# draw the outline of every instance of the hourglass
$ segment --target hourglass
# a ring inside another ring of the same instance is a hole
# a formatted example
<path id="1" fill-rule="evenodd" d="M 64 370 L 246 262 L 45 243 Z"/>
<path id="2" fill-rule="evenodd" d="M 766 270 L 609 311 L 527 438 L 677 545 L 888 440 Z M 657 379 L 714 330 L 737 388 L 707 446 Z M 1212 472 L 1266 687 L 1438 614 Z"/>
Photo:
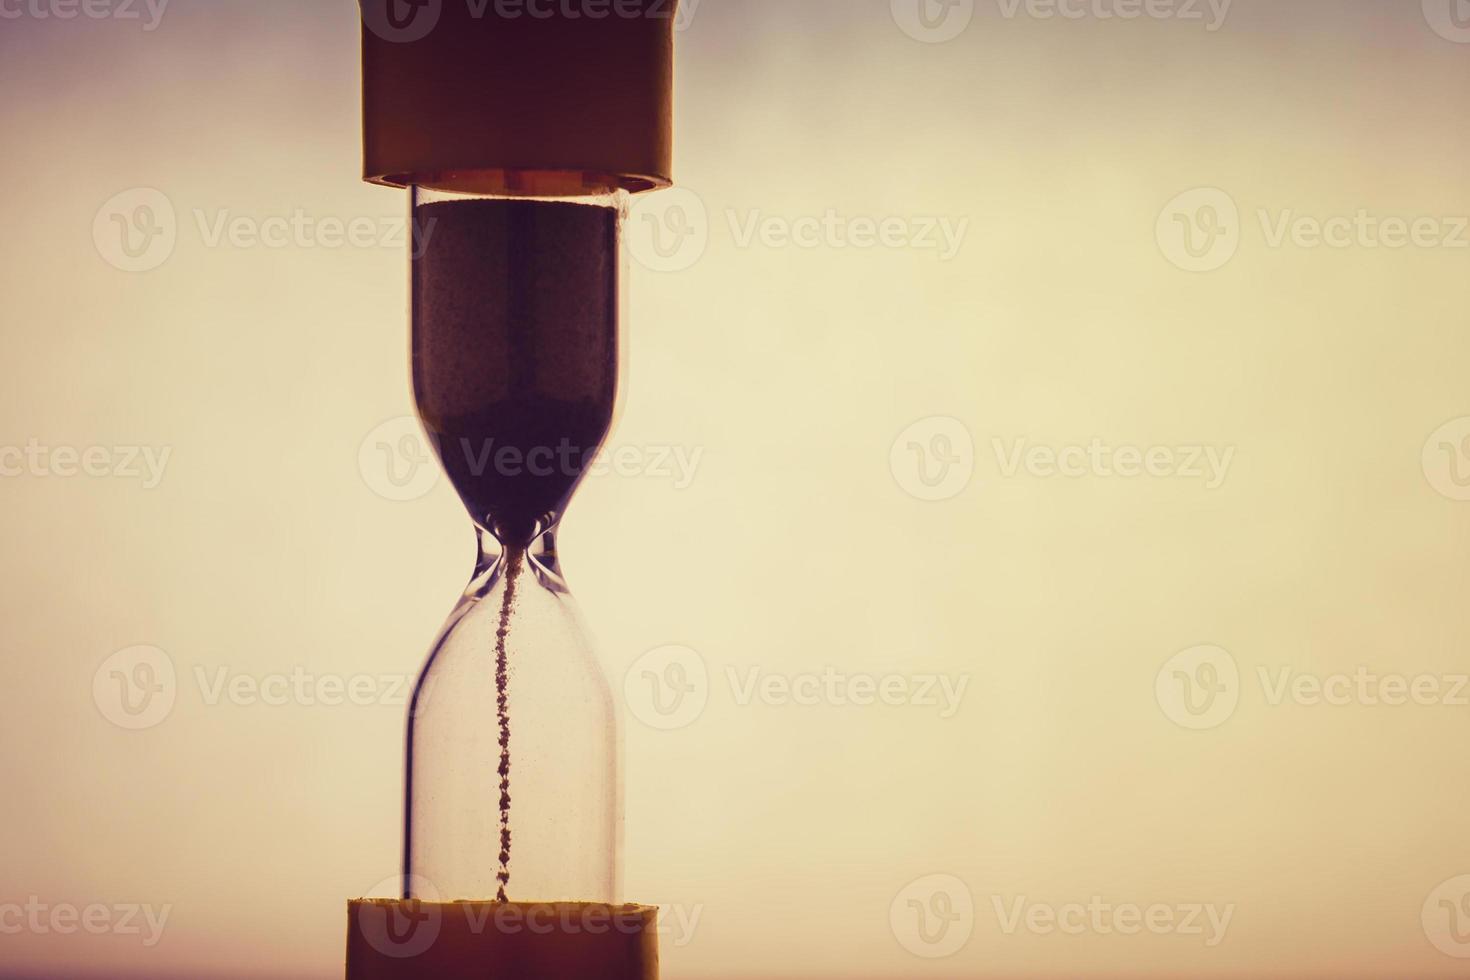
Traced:
<path id="1" fill-rule="evenodd" d="M 631 194 L 669 185 L 673 4 L 662 0 L 620 0 L 592 18 L 571 3 L 510 12 L 498 5 L 362 0 L 365 170 L 370 181 L 408 189 L 411 209 L 411 359 L 414 402 L 429 441 L 473 523 L 479 550 L 470 583 L 434 643 L 417 683 L 409 715 L 402 889 L 394 899 L 353 903 L 349 920 L 348 977 L 653 977 L 658 962 L 651 908 L 618 905 L 621 804 L 616 703 L 561 574 L 555 541 L 561 518 L 612 428 L 618 396 L 622 273 L 621 228 Z"/>
<path id="2" fill-rule="evenodd" d="M 409 721 L 405 897 L 415 897 L 412 881 L 424 880 L 446 894 L 478 898 L 613 901 L 617 890 L 618 789 L 613 698 L 558 570 L 554 537 L 564 509 L 607 435 L 614 417 L 619 361 L 619 231 L 622 195 L 571 200 L 528 197 L 451 195 L 415 188 L 412 355 L 415 401 L 428 437 L 475 524 L 481 551 L 472 582 L 437 641 L 419 680 Z"/>

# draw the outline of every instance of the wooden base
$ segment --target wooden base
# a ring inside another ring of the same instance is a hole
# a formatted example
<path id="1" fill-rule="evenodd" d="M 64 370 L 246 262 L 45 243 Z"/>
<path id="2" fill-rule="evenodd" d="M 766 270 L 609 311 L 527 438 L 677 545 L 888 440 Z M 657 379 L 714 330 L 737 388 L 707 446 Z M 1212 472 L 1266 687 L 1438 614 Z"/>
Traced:
<path id="1" fill-rule="evenodd" d="M 657 910 L 649 906 L 582 903 L 457 902 L 450 903 L 386 900 L 362 900 L 349 903 L 346 980 L 589 980 L 658 980 Z"/>

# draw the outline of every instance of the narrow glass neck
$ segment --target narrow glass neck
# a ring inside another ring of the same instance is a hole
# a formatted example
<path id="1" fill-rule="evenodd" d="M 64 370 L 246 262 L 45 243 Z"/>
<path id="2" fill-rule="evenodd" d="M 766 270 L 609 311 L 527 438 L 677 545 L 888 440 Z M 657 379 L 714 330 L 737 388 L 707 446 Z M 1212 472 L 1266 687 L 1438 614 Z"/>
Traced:
<path id="1" fill-rule="evenodd" d="M 489 593 L 504 574 L 513 556 L 513 551 L 497 540 L 494 535 L 482 528 L 477 527 L 477 558 L 474 572 L 465 594 L 470 597 L 482 598 Z M 568 590 L 560 569 L 555 528 L 536 536 L 520 555 L 524 570 L 530 571 L 541 586 L 555 592 L 564 593 Z"/>

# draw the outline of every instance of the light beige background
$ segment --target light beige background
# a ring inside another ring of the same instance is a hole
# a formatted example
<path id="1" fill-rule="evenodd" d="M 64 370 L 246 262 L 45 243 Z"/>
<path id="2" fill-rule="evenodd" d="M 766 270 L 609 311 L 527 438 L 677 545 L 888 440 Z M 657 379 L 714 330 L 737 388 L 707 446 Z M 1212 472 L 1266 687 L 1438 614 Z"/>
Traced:
<path id="1" fill-rule="evenodd" d="M 1466 233 L 1444 248 L 1470 206 L 1470 49 L 1418 2 L 1237 0 L 1221 26 L 1171 17 L 1050 19 L 980 0 L 966 29 L 944 44 L 909 37 L 886 0 L 703 0 L 680 38 L 679 176 L 692 195 L 646 213 L 695 233 L 667 273 L 631 264 L 628 397 L 615 445 L 703 453 L 689 487 L 654 473 L 591 480 L 564 528 L 565 563 L 617 686 L 647 651 L 677 643 L 698 652 L 707 707 L 673 731 L 628 718 L 626 894 L 699 916 L 691 937 L 672 926 L 664 948 L 667 977 L 1463 976 L 1466 927 L 1466 760 L 1470 503 L 1454 500 L 1457 428 L 1425 445 L 1444 423 L 1470 415 Z M 210 699 L 204 677 L 411 675 L 470 570 L 468 524 L 448 487 L 395 503 L 359 454 L 375 427 L 409 413 L 402 248 L 210 245 L 199 218 L 396 219 L 402 196 L 359 184 L 355 4 L 173 0 L 160 21 L 22 16 L 1 20 L 0 446 L 170 448 L 163 481 L 25 473 L 0 479 L 0 779 L 0 904 L 169 906 L 161 942 L 23 928 L 0 933 L 0 974 L 150 976 L 339 976 L 344 904 L 396 870 L 403 714 L 388 688 L 368 707 Z M 1234 449 L 1225 477 L 1006 474 L 993 442 L 1058 448 L 1102 445 Z M 787 224 L 832 211 L 837 219 L 968 220 L 958 252 L 741 244 L 751 213 Z M 749 669 L 796 679 L 833 667 L 851 680 L 943 676 L 968 687 L 952 716 L 927 705 L 740 702 Z M 1094 899 L 1111 904 L 1232 907 L 1222 942 L 1201 935 L 1002 928 L 1016 903 L 1053 909 Z M 93 241 L 94 219 L 112 196 L 141 186 L 162 192 L 177 215 L 175 250 L 151 272 L 122 272 Z M 138 644 L 166 650 L 176 671 L 172 712 L 144 731 L 114 725 L 92 682 L 111 654 Z M 1436 247 L 1273 247 L 1259 216 L 1355 217 L 1436 218 Z M 1321 703 L 1272 693 L 1282 670 L 1326 680 L 1359 670 L 1436 683 L 1437 704 Z M 1235 710 L 1194 731 L 1170 658 L 1205 643 L 1224 648 L 1239 674 L 1220 694 Z M 1229 263 L 1206 273 L 1180 269 L 1175 216 L 1207 221 L 1195 188 L 1218 188 L 1239 211 L 1220 218 Z M 938 415 L 959 421 L 954 497 L 921 502 L 911 450 L 941 430 L 910 425 Z M 926 944 L 915 914 L 967 896 L 975 911 Z"/>

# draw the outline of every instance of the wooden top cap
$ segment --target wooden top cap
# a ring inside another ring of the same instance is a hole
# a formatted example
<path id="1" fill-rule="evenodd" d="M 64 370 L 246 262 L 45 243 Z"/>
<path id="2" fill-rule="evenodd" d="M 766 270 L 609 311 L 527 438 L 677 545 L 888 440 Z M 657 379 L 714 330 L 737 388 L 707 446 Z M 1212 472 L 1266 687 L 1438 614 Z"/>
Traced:
<path id="1" fill-rule="evenodd" d="M 399 187 L 415 184 L 442 190 L 490 193 L 576 194 L 650 190 L 672 184 L 672 107 L 673 39 L 677 0 L 362 0 L 364 177 L 369 181 Z"/>

